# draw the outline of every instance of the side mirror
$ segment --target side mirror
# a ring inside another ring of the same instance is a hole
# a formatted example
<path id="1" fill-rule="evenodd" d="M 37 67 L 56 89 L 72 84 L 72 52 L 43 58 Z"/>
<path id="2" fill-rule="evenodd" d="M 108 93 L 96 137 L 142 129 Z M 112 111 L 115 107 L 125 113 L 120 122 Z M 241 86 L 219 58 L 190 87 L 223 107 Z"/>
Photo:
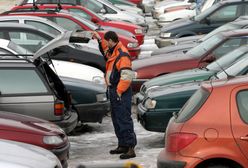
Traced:
<path id="1" fill-rule="evenodd" d="M 103 7 L 100 11 L 100 13 L 105 14 L 106 12 L 106 11 Z"/>
<path id="2" fill-rule="evenodd" d="M 94 23 L 97 23 L 98 22 L 97 18 L 93 17 L 92 17 L 91 21 Z"/>

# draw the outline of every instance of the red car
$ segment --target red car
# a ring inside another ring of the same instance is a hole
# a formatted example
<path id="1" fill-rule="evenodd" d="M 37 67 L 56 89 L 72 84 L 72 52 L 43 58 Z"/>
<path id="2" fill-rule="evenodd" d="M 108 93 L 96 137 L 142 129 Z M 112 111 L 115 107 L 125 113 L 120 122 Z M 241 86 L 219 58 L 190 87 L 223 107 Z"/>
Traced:
<path id="1" fill-rule="evenodd" d="M 239 47 L 240 46 L 248 43 L 248 29 L 241 29 L 239 30 L 223 32 L 217 34 L 202 42 L 198 45 L 190 50 L 186 53 L 178 54 L 169 54 L 152 56 L 148 58 L 141 59 L 133 61 L 133 69 L 136 71 L 137 75 L 136 79 L 134 79 L 133 84 L 133 90 L 137 92 L 140 88 L 141 84 L 149 79 L 165 74 L 168 74 L 174 72 L 188 69 L 205 67 L 208 64 L 219 58 L 225 54 Z"/>
<path id="2" fill-rule="evenodd" d="M 10 15 L 30 15 L 35 16 L 44 17 L 54 22 L 62 27 L 67 30 L 77 30 L 79 29 L 89 31 L 97 31 L 101 37 L 102 38 L 104 38 L 104 35 L 106 31 L 101 29 L 93 23 L 77 15 L 65 13 L 64 12 L 44 11 L 40 11 L 36 10 L 38 11 L 15 12 L 16 11 L 10 12 L 6 12 Z M 132 37 L 127 37 L 123 35 L 121 35 L 117 33 L 120 40 L 127 48 L 130 54 L 132 60 L 137 59 L 138 56 L 140 52 L 140 48 L 136 39 Z"/>
<path id="3" fill-rule="evenodd" d="M 95 23 L 102 26 L 106 26 L 113 27 L 126 30 L 134 34 L 139 43 L 139 45 L 142 45 L 144 42 L 144 29 L 141 27 L 137 25 L 130 23 L 118 21 L 112 21 L 101 16 L 86 8 L 82 6 L 76 5 L 67 5 L 61 4 L 60 7 L 61 9 L 66 10 L 73 13 L 77 14 L 85 18 L 86 19 L 90 20 Z M 10 10 L 14 11 L 29 9 L 32 9 L 34 5 L 28 4 L 20 6 L 16 6 Z M 40 9 L 54 9 L 58 8 L 58 5 L 48 4 L 44 4 L 36 6 Z"/>
<path id="4" fill-rule="evenodd" d="M 202 85 L 200 89 L 191 97 L 178 114 L 174 114 L 169 123 L 167 128 L 165 140 L 165 149 L 161 151 L 158 157 L 157 164 L 157 168 L 239 168 L 248 168 L 248 130 L 248 108 L 247 104 L 248 100 L 248 78 L 247 77 L 239 77 L 228 80 L 230 81 L 224 80 L 211 81 Z"/>
<path id="5" fill-rule="evenodd" d="M 66 135 L 63 130 L 56 125 L 47 121 L 32 117 L 18 114 L 14 113 L 0 111 L 0 139 L 4 139 L 27 143 L 42 147 L 54 153 L 59 159 L 64 168 L 68 167 L 67 166 L 67 160 L 69 157 L 69 152 L 70 144 Z"/>

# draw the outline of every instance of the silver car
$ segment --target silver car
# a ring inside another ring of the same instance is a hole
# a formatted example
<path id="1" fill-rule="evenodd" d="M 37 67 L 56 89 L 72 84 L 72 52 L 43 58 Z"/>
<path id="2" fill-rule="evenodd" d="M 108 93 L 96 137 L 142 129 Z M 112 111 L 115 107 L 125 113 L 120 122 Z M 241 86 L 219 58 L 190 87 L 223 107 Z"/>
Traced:
<path id="1" fill-rule="evenodd" d="M 49 66 L 41 57 L 43 55 L 55 48 L 60 46 L 69 45 L 64 42 L 66 38 L 69 43 L 69 38 L 72 32 L 66 32 L 51 41 L 45 46 L 36 52 L 33 56 L 34 62 L 27 59 L 0 59 L 0 110 L 13 112 L 33 116 L 47 120 L 48 120 L 58 125 L 67 133 L 71 132 L 76 126 L 77 122 L 78 116 L 76 112 L 72 111 L 71 107 L 70 96 L 63 84 L 59 78 L 53 71 Z"/>

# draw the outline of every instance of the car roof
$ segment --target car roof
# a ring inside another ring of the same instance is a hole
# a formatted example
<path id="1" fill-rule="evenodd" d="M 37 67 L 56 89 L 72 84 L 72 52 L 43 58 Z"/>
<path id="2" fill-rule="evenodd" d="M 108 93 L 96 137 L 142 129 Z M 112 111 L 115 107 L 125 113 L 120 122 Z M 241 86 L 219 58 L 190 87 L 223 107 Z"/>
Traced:
<path id="1" fill-rule="evenodd" d="M 242 35 L 246 36 L 247 35 L 248 37 L 248 29 L 239 29 L 235 30 L 227 31 L 220 32 L 220 34 L 227 37 L 236 36 L 242 36 Z"/>
<path id="2" fill-rule="evenodd" d="M 245 86 L 247 86 L 248 81 L 248 77 L 246 74 L 245 76 L 241 76 L 231 77 L 227 79 L 213 80 L 205 82 L 202 83 L 202 87 L 205 88 L 215 88 L 230 87 L 232 88 L 244 85 Z"/>

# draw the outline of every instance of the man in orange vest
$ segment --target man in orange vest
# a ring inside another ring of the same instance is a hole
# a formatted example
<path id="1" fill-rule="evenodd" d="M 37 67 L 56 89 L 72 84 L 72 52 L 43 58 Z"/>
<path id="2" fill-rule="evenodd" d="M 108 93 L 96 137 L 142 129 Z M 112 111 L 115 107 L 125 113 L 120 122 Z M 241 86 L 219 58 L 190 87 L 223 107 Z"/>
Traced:
<path id="1" fill-rule="evenodd" d="M 131 117 L 131 106 L 132 92 L 130 87 L 133 76 L 132 66 L 130 58 L 128 51 L 122 43 L 120 42 L 116 33 L 112 31 L 109 31 L 105 33 L 103 41 L 97 32 L 94 32 L 93 37 L 97 39 L 99 43 L 99 48 L 104 57 L 106 61 L 106 65 L 105 80 L 108 87 L 108 92 L 111 104 L 111 108 L 112 110 L 111 115 L 114 128 L 118 141 L 118 145 L 116 149 L 110 150 L 110 154 L 121 154 L 119 159 L 127 159 L 131 158 L 136 157 L 135 153 L 134 148 L 137 144 L 136 135 L 134 131 L 133 121 Z"/>

